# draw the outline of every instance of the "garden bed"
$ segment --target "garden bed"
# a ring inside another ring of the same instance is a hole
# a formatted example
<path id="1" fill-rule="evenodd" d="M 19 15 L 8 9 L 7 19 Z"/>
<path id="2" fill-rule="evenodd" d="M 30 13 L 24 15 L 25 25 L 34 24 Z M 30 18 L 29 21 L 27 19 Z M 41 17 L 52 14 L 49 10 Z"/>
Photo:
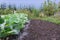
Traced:
<path id="1" fill-rule="evenodd" d="M 33 19 L 35 20 L 31 20 L 29 26 L 28 25 L 29 28 L 25 30 L 26 31 L 22 33 L 24 33 L 27 32 L 28 34 L 21 38 L 20 36 L 19 39 L 20 40 L 60 40 L 60 25 L 46 21 L 39 20 Z M 23 36 L 22 34 L 21 36 Z"/>
<path id="2" fill-rule="evenodd" d="M 10 39 L 8 40 L 60 40 L 60 25 L 58 24 L 57 24 L 50 22 L 41 20 L 33 19 L 35 20 L 31 20 L 28 24 L 25 24 L 25 28 L 22 30 L 21 31 L 19 34 L 20 35 L 16 35 L 14 36 L 15 35 L 10 36 Z"/>
<path id="3" fill-rule="evenodd" d="M 21 30 L 20 30 L 19 34 L 15 35 L 10 35 L 4 38 L 0 38 L 0 40 L 18 40 L 21 35 L 25 35 L 24 32 L 25 30 L 25 33 L 27 28 L 28 30 L 28 26 L 30 22 L 30 20 L 25 23 L 25 27 Z"/>

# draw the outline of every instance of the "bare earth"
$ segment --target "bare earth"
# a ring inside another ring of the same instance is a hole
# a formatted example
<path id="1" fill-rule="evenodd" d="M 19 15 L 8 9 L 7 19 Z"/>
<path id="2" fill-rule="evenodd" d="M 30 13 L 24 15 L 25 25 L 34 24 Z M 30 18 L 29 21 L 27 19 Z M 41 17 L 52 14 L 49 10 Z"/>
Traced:
<path id="1" fill-rule="evenodd" d="M 60 40 L 60 25 L 55 24 L 50 22 L 39 20 L 31 20 L 29 25 L 27 26 L 29 27 L 24 30 L 23 29 L 23 33 L 24 33 L 27 34 L 23 36 L 23 34 L 21 36 L 23 37 L 19 37 L 19 40 Z"/>

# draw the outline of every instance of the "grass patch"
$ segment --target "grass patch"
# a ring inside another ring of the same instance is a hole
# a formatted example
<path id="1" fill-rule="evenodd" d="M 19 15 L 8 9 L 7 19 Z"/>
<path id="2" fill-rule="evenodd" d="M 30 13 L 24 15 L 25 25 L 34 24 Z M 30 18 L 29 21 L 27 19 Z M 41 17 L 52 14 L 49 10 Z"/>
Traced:
<path id="1" fill-rule="evenodd" d="M 57 18 L 52 16 L 50 17 L 43 17 L 39 19 L 43 20 L 48 21 L 53 23 L 60 24 L 60 20 Z"/>
<path id="2" fill-rule="evenodd" d="M 43 17 L 33 17 L 30 19 L 37 19 L 47 21 L 57 24 L 60 24 L 60 21 L 58 17 L 50 16 L 51 17 L 45 16 Z"/>

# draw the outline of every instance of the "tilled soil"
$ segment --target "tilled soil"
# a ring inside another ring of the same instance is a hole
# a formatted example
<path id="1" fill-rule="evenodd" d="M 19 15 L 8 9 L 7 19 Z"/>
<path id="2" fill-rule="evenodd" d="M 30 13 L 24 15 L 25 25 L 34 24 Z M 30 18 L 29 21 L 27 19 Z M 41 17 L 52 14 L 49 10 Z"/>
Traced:
<path id="1" fill-rule="evenodd" d="M 18 40 L 60 40 L 60 25 L 55 24 L 50 22 L 39 20 L 31 20 L 29 25 L 28 28 L 26 28 L 23 32 L 23 33 L 19 38 Z M 25 34 L 27 35 L 24 35 Z"/>

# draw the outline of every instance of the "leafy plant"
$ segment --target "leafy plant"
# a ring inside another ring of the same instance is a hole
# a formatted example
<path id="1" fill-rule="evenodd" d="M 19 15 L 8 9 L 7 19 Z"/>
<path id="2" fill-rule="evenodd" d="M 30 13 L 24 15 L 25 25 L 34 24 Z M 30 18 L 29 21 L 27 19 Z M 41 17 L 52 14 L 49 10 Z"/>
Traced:
<path id="1" fill-rule="evenodd" d="M 28 20 L 27 15 L 22 13 L 19 14 L 17 13 L 13 14 L 4 15 L 4 17 L 1 17 L 4 19 L 4 23 L 0 25 L 0 37 L 5 37 L 9 35 L 18 34 L 23 27 L 24 29 L 24 25 Z"/>
<path id="2" fill-rule="evenodd" d="M 45 1 L 43 5 L 43 11 L 45 14 L 45 15 L 49 16 L 54 15 L 55 12 L 57 12 L 57 6 L 55 2 L 54 4 L 51 0 L 47 0 L 47 2 Z"/>
<path id="3" fill-rule="evenodd" d="M 4 23 L 4 18 L 3 20 L 0 16 L 0 24 Z"/>

